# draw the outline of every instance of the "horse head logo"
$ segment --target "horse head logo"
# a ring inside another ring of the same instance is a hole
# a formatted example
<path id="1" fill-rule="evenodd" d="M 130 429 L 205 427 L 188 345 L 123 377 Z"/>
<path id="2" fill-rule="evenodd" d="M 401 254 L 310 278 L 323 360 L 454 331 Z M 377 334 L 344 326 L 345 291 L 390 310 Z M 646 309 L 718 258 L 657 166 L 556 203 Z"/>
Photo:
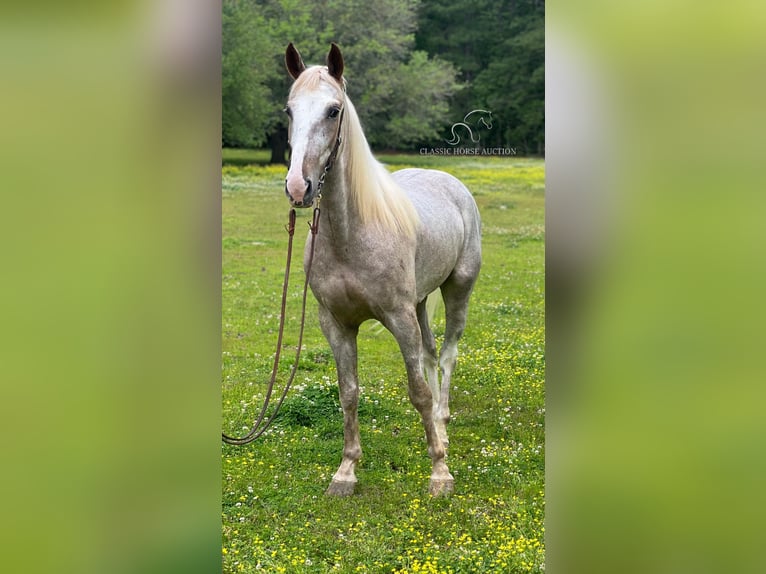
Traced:
<path id="1" fill-rule="evenodd" d="M 480 140 L 478 133 L 474 133 L 474 128 L 477 129 L 482 126 L 488 129 L 492 129 L 492 112 L 487 110 L 480 109 L 476 109 L 465 115 L 462 122 L 457 122 L 451 126 L 451 130 L 452 138 L 444 141 L 450 145 L 456 145 L 462 140 L 457 133 L 461 127 L 467 132 L 468 136 L 473 143 L 478 143 Z M 474 124 L 473 128 L 471 124 Z"/>

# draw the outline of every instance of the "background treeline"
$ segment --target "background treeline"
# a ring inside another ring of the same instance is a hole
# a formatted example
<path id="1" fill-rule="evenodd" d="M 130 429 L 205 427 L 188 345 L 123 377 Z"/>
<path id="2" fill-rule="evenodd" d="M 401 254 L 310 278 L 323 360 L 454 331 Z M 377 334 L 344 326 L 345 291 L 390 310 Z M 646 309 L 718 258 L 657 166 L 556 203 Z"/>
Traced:
<path id="1" fill-rule="evenodd" d="M 492 111 L 493 129 L 481 131 L 481 146 L 515 147 L 518 154 L 544 154 L 544 1 L 538 0 L 377 0 L 372 3 L 360 0 L 223 0 L 222 111 L 223 146 L 231 147 L 271 147 L 273 163 L 285 161 L 287 120 L 282 111 L 290 83 L 283 66 L 284 50 L 289 40 L 295 43 L 307 63 L 323 63 L 331 41 L 338 42 L 344 54 L 349 95 L 356 105 L 371 145 L 377 149 L 413 150 L 423 146 L 442 146 L 450 136 L 449 127 L 477 107 Z"/>

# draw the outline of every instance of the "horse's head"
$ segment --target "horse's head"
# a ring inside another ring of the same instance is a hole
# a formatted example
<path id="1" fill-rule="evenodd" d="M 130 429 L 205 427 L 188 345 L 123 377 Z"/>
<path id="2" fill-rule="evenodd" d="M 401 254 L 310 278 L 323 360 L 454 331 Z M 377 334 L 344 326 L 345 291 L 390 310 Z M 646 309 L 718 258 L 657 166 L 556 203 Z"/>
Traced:
<path id="1" fill-rule="evenodd" d="M 333 161 L 338 149 L 345 97 L 343 73 L 343 58 L 337 45 L 333 43 L 327 57 L 327 66 L 306 67 L 297 49 L 290 43 L 287 48 L 285 59 L 288 72 L 295 81 L 291 89 L 285 110 L 290 118 L 288 136 L 292 151 L 289 170 L 286 178 L 285 191 L 292 206 L 299 207 L 309 207 L 314 203 L 324 172 Z"/>

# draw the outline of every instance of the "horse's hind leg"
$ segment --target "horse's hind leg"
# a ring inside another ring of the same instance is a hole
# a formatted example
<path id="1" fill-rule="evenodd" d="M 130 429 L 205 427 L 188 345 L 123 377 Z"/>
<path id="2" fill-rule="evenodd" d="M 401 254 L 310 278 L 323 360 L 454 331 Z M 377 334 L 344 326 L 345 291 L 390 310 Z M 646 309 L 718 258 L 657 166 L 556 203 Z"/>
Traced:
<path id="1" fill-rule="evenodd" d="M 439 358 L 439 365 L 441 372 L 441 385 L 439 391 L 439 401 L 436 415 L 445 428 L 450 419 L 450 410 L 449 405 L 451 378 L 457 362 L 458 350 L 458 343 L 464 331 L 467 316 L 468 304 L 475 280 L 475 275 L 464 276 L 462 279 L 454 274 L 441 286 L 441 290 L 445 306 L 445 334 Z"/>
<path id="2" fill-rule="evenodd" d="M 338 375 L 339 395 L 344 417 L 344 440 L 343 459 L 326 492 L 327 495 L 346 496 L 353 494 L 356 482 L 355 467 L 362 454 L 357 413 L 359 394 L 357 371 L 357 338 L 358 330 L 339 325 L 328 311 L 320 306 L 320 325 L 333 351 Z"/>
<path id="3" fill-rule="evenodd" d="M 421 330 L 418 323 L 416 309 L 407 306 L 387 316 L 384 323 L 393 334 L 397 341 L 404 359 L 408 378 L 408 389 L 410 400 L 421 415 L 428 445 L 428 451 L 432 461 L 432 471 L 429 489 L 431 494 L 435 496 L 452 492 L 454 485 L 454 480 L 445 462 L 446 451 L 437 431 L 433 415 L 433 400 L 431 391 L 423 376 Z"/>
<path id="4" fill-rule="evenodd" d="M 417 309 L 417 317 L 421 332 L 423 356 L 422 354 L 423 368 L 427 382 L 432 394 L 432 399 L 434 418 L 437 432 L 445 447 L 448 445 L 448 439 L 446 431 L 446 422 L 439 412 L 440 394 L 440 389 L 438 375 L 438 366 L 436 344 L 430 325 L 427 308 L 427 298 L 418 304 Z"/>

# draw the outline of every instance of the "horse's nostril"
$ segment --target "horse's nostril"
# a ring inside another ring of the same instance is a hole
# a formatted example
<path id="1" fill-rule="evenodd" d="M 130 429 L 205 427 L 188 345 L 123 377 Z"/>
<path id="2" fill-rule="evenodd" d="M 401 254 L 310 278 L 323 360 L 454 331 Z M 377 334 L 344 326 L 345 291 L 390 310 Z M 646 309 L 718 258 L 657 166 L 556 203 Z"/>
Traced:
<path id="1" fill-rule="evenodd" d="M 311 205 L 313 201 L 312 196 L 313 185 L 311 180 L 302 174 L 293 174 L 286 177 L 285 190 L 286 195 L 293 207 L 307 207 Z"/>

